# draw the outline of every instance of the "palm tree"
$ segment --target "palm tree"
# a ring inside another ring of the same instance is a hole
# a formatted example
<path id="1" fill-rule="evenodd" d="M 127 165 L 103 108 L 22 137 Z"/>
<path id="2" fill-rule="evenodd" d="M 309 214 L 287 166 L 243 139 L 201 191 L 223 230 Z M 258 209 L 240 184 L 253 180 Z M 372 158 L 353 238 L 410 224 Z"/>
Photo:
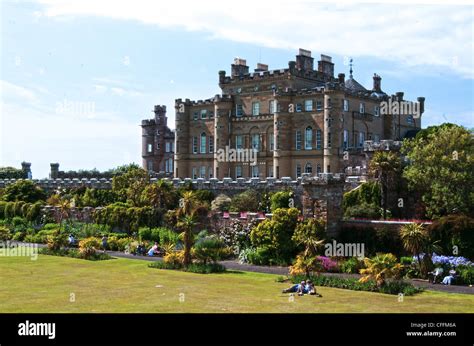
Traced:
<path id="1" fill-rule="evenodd" d="M 151 205 L 155 208 L 163 208 L 167 205 L 172 204 L 173 200 L 173 189 L 172 185 L 168 182 L 162 179 L 161 179 L 156 182 L 147 186 L 143 193 L 143 198 Z"/>
<path id="2" fill-rule="evenodd" d="M 388 278 L 399 278 L 400 272 L 403 266 L 397 262 L 397 258 L 391 253 L 385 254 L 378 254 L 372 258 L 365 258 L 364 261 L 366 268 L 359 271 L 362 276 L 359 280 L 361 282 L 366 282 L 370 280 L 375 280 L 378 287 L 383 286 Z"/>
<path id="3" fill-rule="evenodd" d="M 178 228 L 183 230 L 182 236 L 183 234 L 184 252 L 184 259 L 183 263 L 186 268 L 191 262 L 191 250 L 193 239 L 193 233 L 192 235 L 193 230 L 196 225 L 195 217 L 192 215 L 184 215 L 177 224 Z"/>
<path id="4" fill-rule="evenodd" d="M 401 162 L 400 158 L 396 153 L 389 151 L 379 151 L 374 154 L 371 160 L 369 166 L 369 170 L 371 174 L 378 178 L 382 191 L 382 196 L 383 218 L 386 219 L 387 213 L 388 195 L 388 191 L 392 186 L 394 178 L 401 168 Z"/>
<path id="5" fill-rule="evenodd" d="M 69 219 L 70 213 L 72 207 L 72 203 L 69 200 L 65 199 L 59 201 L 56 207 L 58 208 L 58 214 L 57 219 L 59 224 L 59 228 L 58 230 L 60 233 L 61 229 L 62 223 L 64 219 Z"/>
<path id="6" fill-rule="evenodd" d="M 402 241 L 404 249 L 409 252 L 413 255 L 417 257 L 420 268 L 420 272 L 422 272 L 422 263 L 420 258 L 420 254 L 424 251 L 429 239 L 428 234 L 426 230 L 422 224 L 411 223 L 402 226 L 400 230 L 400 237 Z"/>

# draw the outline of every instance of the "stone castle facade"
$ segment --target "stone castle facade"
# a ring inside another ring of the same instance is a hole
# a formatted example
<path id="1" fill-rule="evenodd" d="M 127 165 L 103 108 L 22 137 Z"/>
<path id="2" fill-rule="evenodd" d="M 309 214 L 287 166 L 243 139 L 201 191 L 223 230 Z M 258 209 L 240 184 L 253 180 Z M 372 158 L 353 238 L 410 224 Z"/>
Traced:
<path id="1" fill-rule="evenodd" d="M 374 74 L 372 89 L 367 89 L 354 79 L 351 66 L 349 79 L 342 73 L 334 77 L 334 64 L 331 57 L 322 54 L 315 70 L 314 59 L 309 51 L 300 49 L 295 61 L 289 61 L 287 68 L 269 71 L 267 65 L 259 64 L 251 74 L 245 60 L 237 58 L 231 66 L 231 75 L 227 76 L 225 71 L 219 71 L 219 83 L 222 93 L 210 99 L 195 101 L 179 99 L 175 100 L 176 124 L 174 134 L 166 125 L 166 107 L 155 106 L 155 119 L 142 121 L 143 137 L 143 167 L 151 171 L 167 171 L 171 162 L 173 175 L 180 178 L 231 178 L 300 177 L 305 173 L 309 174 L 346 172 L 348 168 L 358 164 L 344 158 L 344 154 L 362 151 L 365 141 L 398 140 L 411 135 L 421 128 L 420 117 L 409 114 L 404 114 L 380 111 L 382 102 L 409 102 L 403 99 L 404 93 L 400 92 L 390 96 L 382 90 L 380 76 Z M 424 106 L 424 97 L 419 97 L 417 103 L 422 114 Z M 172 141 L 175 134 L 174 144 L 165 144 Z"/>

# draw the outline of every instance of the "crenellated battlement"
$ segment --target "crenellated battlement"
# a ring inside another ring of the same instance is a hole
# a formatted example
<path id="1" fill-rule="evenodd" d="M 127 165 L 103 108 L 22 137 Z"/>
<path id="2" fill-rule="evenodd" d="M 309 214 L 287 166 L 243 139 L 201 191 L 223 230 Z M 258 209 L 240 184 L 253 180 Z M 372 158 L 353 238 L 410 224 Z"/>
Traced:
<path id="1" fill-rule="evenodd" d="M 61 188 L 69 188 L 86 187 L 98 189 L 111 189 L 112 185 L 112 178 L 99 178 L 101 179 L 93 178 L 81 178 L 83 179 L 75 178 L 72 179 L 68 178 L 63 179 L 59 178 L 57 179 L 32 179 L 31 181 L 41 188 L 45 190 L 53 190 Z M 4 188 L 9 185 L 23 179 L 0 179 L 0 188 Z"/>

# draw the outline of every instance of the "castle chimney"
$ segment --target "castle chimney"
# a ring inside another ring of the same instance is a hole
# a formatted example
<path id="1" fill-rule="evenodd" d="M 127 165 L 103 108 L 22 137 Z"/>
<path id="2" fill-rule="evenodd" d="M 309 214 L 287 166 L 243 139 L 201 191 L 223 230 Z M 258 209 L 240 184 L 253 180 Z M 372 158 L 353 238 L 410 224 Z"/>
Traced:
<path id="1" fill-rule="evenodd" d="M 22 170 L 24 173 L 24 177 L 28 179 L 30 179 L 32 178 L 31 169 L 31 163 L 27 162 L 21 162 Z"/>
<path id="2" fill-rule="evenodd" d="M 373 91 L 377 92 L 381 92 L 381 77 L 378 75 L 374 73 L 373 80 Z"/>
<path id="3" fill-rule="evenodd" d="M 340 84 L 344 84 L 345 82 L 345 74 L 343 73 L 339 73 L 338 75 L 338 79 Z"/>
<path id="4" fill-rule="evenodd" d="M 57 179 L 59 175 L 59 163 L 51 163 L 50 166 L 51 167 L 50 174 L 50 179 Z"/>
<path id="5" fill-rule="evenodd" d="M 404 92 L 396 92 L 396 97 L 397 101 L 403 101 Z"/>
<path id="6" fill-rule="evenodd" d="M 219 72 L 219 84 L 223 84 L 225 80 L 226 72 L 227 71 L 222 70 L 220 71 Z"/>
<path id="7" fill-rule="evenodd" d="M 244 75 L 249 73 L 249 68 L 246 64 L 246 60 L 238 57 L 234 59 L 234 64 L 231 65 L 231 76 L 234 77 L 240 77 Z"/>
<path id="8" fill-rule="evenodd" d="M 318 63 L 318 71 L 323 73 L 329 76 L 330 77 L 334 77 L 334 63 L 332 63 L 332 58 L 329 56 L 321 54 L 321 59 Z"/>
<path id="9" fill-rule="evenodd" d="M 425 97 L 418 97 L 417 100 L 419 102 L 420 112 L 421 114 L 424 113 L 424 107 L 425 101 Z"/>
<path id="10" fill-rule="evenodd" d="M 311 51 L 300 48 L 299 53 L 296 57 L 296 68 L 299 70 L 303 70 L 310 71 L 314 69 L 314 58 L 311 57 Z"/>
<path id="11" fill-rule="evenodd" d="M 268 65 L 266 64 L 261 63 L 257 63 L 257 68 L 253 71 L 258 72 L 268 71 Z"/>
<path id="12" fill-rule="evenodd" d="M 294 61 L 289 61 L 288 64 L 290 73 L 294 73 L 294 72 L 296 69 L 296 62 Z"/>

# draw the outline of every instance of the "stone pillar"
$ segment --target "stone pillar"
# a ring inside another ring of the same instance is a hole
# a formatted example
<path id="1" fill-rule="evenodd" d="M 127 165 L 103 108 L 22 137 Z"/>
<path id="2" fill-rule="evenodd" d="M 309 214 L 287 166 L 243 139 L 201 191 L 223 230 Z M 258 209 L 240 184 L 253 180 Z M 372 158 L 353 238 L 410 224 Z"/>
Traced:
<path id="1" fill-rule="evenodd" d="M 324 126 L 323 134 L 324 132 L 323 155 L 323 173 L 337 173 L 341 172 L 342 167 L 340 160 L 342 157 L 342 148 L 341 139 L 343 128 L 343 117 L 342 104 L 343 94 L 340 90 L 330 89 L 325 91 L 324 98 Z M 330 135 L 331 141 L 331 145 L 330 148 L 328 139 Z"/>

